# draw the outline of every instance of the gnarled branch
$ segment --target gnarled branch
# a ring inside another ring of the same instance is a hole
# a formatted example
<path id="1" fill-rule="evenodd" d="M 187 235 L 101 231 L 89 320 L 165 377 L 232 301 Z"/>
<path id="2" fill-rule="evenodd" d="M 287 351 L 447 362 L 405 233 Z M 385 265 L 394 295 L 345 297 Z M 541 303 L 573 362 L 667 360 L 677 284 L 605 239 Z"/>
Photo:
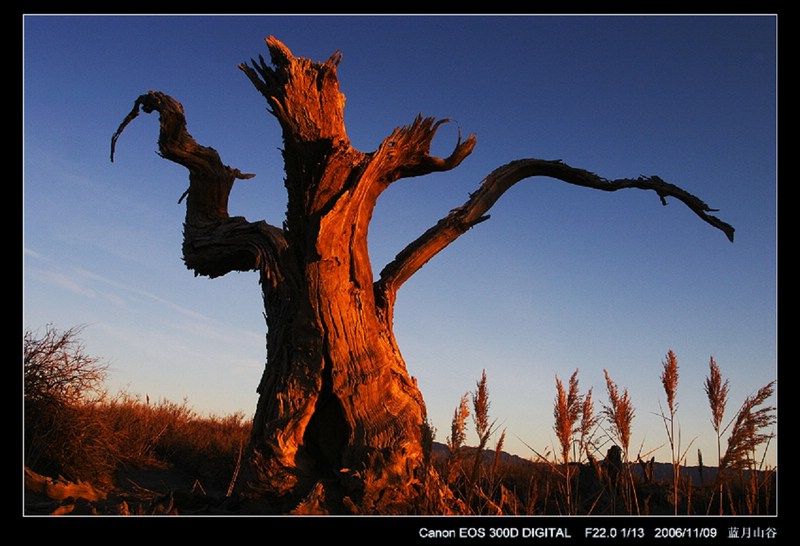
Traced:
<path id="1" fill-rule="evenodd" d="M 458 140 L 450 156 L 441 158 L 430 155 L 430 147 L 439 127 L 443 124 L 452 121 L 448 119 L 436 120 L 419 115 L 411 125 L 397 128 L 382 143 L 378 149 L 372 156 L 372 161 L 380 164 L 381 174 L 380 178 L 386 186 L 400 178 L 414 177 L 454 169 L 472 152 L 476 143 L 475 135 L 471 135 L 462 142 L 460 131 Z"/>
<path id="2" fill-rule="evenodd" d="M 669 183 L 656 176 L 627 179 L 608 180 L 588 171 L 572 167 L 558 160 L 520 159 L 509 163 L 496 169 L 483 180 L 480 187 L 465 204 L 453 210 L 400 252 L 393 261 L 386 265 L 375 285 L 376 300 L 390 313 L 399 287 L 429 260 L 474 225 L 488 219 L 485 214 L 508 189 L 521 180 L 536 176 L 546 176 L 576 185 L 610 192 L 628 188 L 634 188 L 655 191 L 665 206 L 667 197 L 673 197 L 683 202 L 704 221 L 721 230 L 731 242 L 734 237 L 734 227 L 707 213 L 716 211 L 700 199 L 679 187 Z"/>
<path id="3" fill-rule="evenodd" d="M 132 109 L 111 138 L 111 160 L 113 161 L 117 140 L 127 125 L 136 118 L 141 110 L 146 113 L 159 112 L 160 130 L 158 141 L 160 155 L 189 169 L 190 187 L 179 201 L 186 195 L 186 216 L 183 249 L 185 264 L 199 274 L 214 277 L 223 275 L 231 271 L 261 270 L 266 272 L 268 277 L 278 275 L 279 255 L 286 245 L 282 231 L 263 222 L 250 223 L 241 217 L 230 218 L 228 211 L 228 199 L 235 180 L 252 178 L 254 174 L 247 174 L 223 164 L 216 149 L 198 144 L 186 129 L 186 121 L 182 105 L 173 98 L 161 92 L 151 91 L 137 98 Z"/>

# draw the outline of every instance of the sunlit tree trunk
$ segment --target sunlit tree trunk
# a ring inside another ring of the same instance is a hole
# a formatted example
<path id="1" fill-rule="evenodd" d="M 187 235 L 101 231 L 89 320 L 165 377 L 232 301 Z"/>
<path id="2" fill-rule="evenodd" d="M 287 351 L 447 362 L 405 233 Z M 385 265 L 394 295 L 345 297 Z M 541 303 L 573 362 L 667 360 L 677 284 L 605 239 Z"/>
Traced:
<path id="1" fill-rule="evenodd" d="M 670 195 L 682 200 L 700 216 L 732 238 L 734 229 L 706 213 L 709 209 L 701 200 L 655 177 L 610 181 L 560 162 L 531 159 L 515 161 L 492 172 L 464 205 L 454 210 L 409 245 L 374 278 L 367 246 L 368 228 L 377 199 L 389 185 L 400 179 L 453 169 L 473 150 L 476 138 L 458 139 L 449 158 L 430 156 L 430 144 L 442 122 L 422 117 L 391 132 L 372 153 L 360 152 L 351 146 L 344 125 L 344 96 L 340 93 L 336 71 L 341 56 L 337 53 L 322 64 L 294 57 L 285 45 L 270 36 L 267 40 L 272 65 L 260 57 L 240 67 L 266 101 L 282 128 L 287 197 L 287 216 L 281 227 L 228 215 L 228 198 L 236 180 L 253 177 L 224 164 L 215 150 L 198 144 L 187 131 L 183 107 L 174 99 L 155 90 L 139 97 L 112 139 L 112 153 L 123 128 L 142 111 L 160 115 L 159 150 L 162 156 L 189 169 L 183 251 L 185 265 L 199 275 L 215 277 L 234 271 L 259 271 L 267 323 L 267 362 L 260 384 L 248 460 L 238 487 L 244 497 L 259 499 L 263 510 L 306 513 L 406 513 L 449 510 L 448 497 L 428 463 L 430 436 L 423 399 L 401 356 L 392 329 L 394 305 L 398 288 L 439 251 L 476 224 L 488 218 L 485 213 L 506 190 L 520 180 L 533 176 L 551 176 L 573 184 L 609 191 L 630 187 L 655 190 L 663 200 Z"/>

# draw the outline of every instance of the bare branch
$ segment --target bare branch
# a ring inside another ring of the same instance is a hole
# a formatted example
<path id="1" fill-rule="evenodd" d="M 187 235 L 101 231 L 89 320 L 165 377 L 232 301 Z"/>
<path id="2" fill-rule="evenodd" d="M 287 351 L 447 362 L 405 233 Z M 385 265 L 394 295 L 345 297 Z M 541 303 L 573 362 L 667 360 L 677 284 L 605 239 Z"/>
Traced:
<path id="1" fill-rule="evenodd" d="M 187 215 L 198 221 L 212 221 L 228 217 L 227 205 L 229 194 L 235 179 L 252 179 L 255 174 L 247 174 L 223 164 L 217 151 L 210 147 L 199 145 L 186 129 L 186 121 L 182 105 L 171 97 L 161 92 L 151 91 L 137 98 L 131 111 L 122 122 L 112 138 L 111 158 L 113 162 L 116 142 L 126 126 L 137 117 L 140 109 L 146 113 L 158 112 L 160 116 L 159 152 L 164 158 L 184 166 L 190 171 L 190 186 L 187 202 Z"/>
<path id="2" fill-rule="evenodd" d="M 461 139 L 460 130 L 458 140 L 451 155 L 445 158 L 441 158 L 430 155 L 430 147 L 438 129 L 442 124 L 450 122 L 450 119 L 435 120 L 431 118 L 423 118 L 420 114 L 411 125 L 397 128 L 382 143 L 372 158 L 372 165 L 379 165 L 380 174 L 377 178 L 386 186 L 397 179 L 420 176 L 435 172 L 447 171 L 456 168 L 472 151 L 476 143 L 475 135 L 471 135 L 465 140 Z"/>
<path id="3" fill-rule="evenodd" d="M 734 227 L 707 213 L 715 211 L 700 199 L 677 186 L 668 183 L 656 176 L 628 179 L 608 180 L 588 171 L 572 167 L 558 160 L 520 159 L 509 163 L 496 169 L 483 180 L 479 189 L 470 195 L 470 199 L 462 206 L 452 210 L 449 214 L 401 251 L 394 260 L 385 266 L 375 287 L 378 301 L 393 306 L 396 292 L 402 284 L 435 255 L 473 226 L 488 219 L 486 213 L 505 192 L 520 180 L 536 176 L 546 176 L 576 185 L 610 192 L 628 188 L 632 188 L 655 191 L 664 205 L 667 197 L 673 197 L 683 202 L 704 221 L 724 232 L 729 240 L 733 241 Z"/>
<path id="4" fill-rule="evenodd" d="M 189 169 L 190 186 L 179 201 L 186 197 L 186 217 L 183 248 L 185 264 L 199 274 L 215 277 L 232 271 L 261 270 L 277 274 L 278 256 L 286 244 L 281 230 L 262 222 L 250 223 L 240 217 L 230 218 L 228 211 L 228 199 L 235 180 L 252 178 L 254 174 L 247 174 L 223 164 L 216 149 L 198 144 L 187 130 L 183 107 L 178 101 L 161 92 L 151 91 L 137 98 L 131 111 L 122 122 L 111 140 L 111 158 L 113 162 L 116 143 L 123 130 L 138 116 L 140 110 L 146 113 L 158 112 L 160 117 L 159 150 L 161 156 Z"/>

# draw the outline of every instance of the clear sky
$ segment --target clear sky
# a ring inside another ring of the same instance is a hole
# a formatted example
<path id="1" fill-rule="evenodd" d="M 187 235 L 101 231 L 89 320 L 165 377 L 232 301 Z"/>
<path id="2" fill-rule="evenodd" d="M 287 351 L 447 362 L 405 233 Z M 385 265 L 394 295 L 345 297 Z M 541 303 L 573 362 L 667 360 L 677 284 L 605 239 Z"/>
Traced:
<path id="1" fill-rule="evenodd" d="M 184 105 L 189 130 L 199 143 L 216 148 L 225 163 L 258 176 L 235 184 L 230 213 L 281 225 L 285 204 L 279 126 L 237 64 L 267 53 L 263 38 L 274 34 L 297 55 L 324 62 L 336 50 L 344 54 L 338 72 L 346 102 L 346 124 L 354 147 L 368 153 L 396 127 L 410 123 L 417 114 L 454 120 L 435 139 L 433 152 L 447 156 L 459 130 L 478 135 L 475 151 L 455 171 L 399 181 L 380 198 L 369 235 L 375 274 L 408 243 L 465 200 L 490 170 L 518 158 L 558 159 L 609 178 L 657 175 L 702 198 L 737 230 L 734 244 L 674 199 L 665 208 L 654 193 L 631 190 L 606 194 L 544 178 L 529 179 L 512 188 L 491 211 L 492 218 L 469 231 L 420 270 L 398 293 L 394 330 L 410 373 L 417 378 L 439 441 L 445 442 L 455 406 L 486 369 L 491 400 L 490 414 L 507 433 L 505 449 L 525 457 L 534 455 L 525 443 L 542 453 L 555 446 L 552 411 L 556 376 L 565 381 L 577 369 L 582 394 L 592 387 L 597 413 L 607 401 L 603 369 L 631 396 L 636 412 L 631 449 L 669 460 L 666 432 L 658 414 L 667 401 L 659 378 L 666 353 L 672 348 L 679 360 L 678 417 L 688 464 L 716 462 L 715 440 L 703 384 L 712 355 L 731 384 L 727 416 L 731 418 L 745 397 L 777 377 L 776 212 L 776 18 L 772 16 L 460 16 L 301 16 L 29 16 L 24 18 L 23 327 L 42 331 L 48 323 L 62 330 L 81 324 L 86 350 L 111 364 L 110 389 L 188 404 L 202 414 L 254 413 L 265 354 L 265 325 L 257 273 L 237 273 L 216 280 L 193 276 L 180 259 L 184 206 L 177 201 L 188 185 L 187 170 L 157 156 L 157 116 L 140 115 L 119 138 L 114 164 L 109 161 L 110 138 L 139 95 L 153 89 L 172 95 Z"/>

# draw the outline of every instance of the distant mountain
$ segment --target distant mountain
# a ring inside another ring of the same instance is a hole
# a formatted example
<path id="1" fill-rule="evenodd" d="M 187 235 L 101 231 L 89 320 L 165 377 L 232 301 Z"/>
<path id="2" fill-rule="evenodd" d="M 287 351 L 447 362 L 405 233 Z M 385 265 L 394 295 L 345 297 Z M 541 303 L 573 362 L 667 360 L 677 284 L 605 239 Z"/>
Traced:
<path id="1" fill-rule="evenodd" d="M 500 458 L 501 462 L 509 464 L 520 464 L 524 465 L 529 464 L 534 464 L 532 461 L 516 455 L 501 451 L 500 454 Z M 433 457 L 439 457 L 446 458 L 450 453 L 448 446 L 439 442 L 434 442 L 432 448 Z M 495 454 L 495 450 L 484 450 L 484 458 L 486 462 L 494 461 Z M 471 454 L 475 451 L 476 447 L 465 446 L 462 448 L 464 453 Z"/>
<path id="2" fill-rule="evenodd" d="M 697 466 L 681 466 L 681 476 L 687 476 L 691 478 L 693 484 L 698 486 L 702 483 L 708 483 L 716 478 L 717 468 L 705 466 L 701 468 Z M 671 463 L 655 462 L 653 466 L 655 481 L 671 481 L 673 476 L 673 468 Z M 533 465 L 542 464 L 501 450 L 499 459 L 505 464 Z M 432 451 L 434 457 L 445 458 L 449 456 L 450 451 L 447 445 L 434 441 Z M 484 450 L 484 460 L 489 463 L 494 461 L 495 450 Z M 642 466 L 636 462 L 631 464 L 631 468 L 634 475 L 642 475 L 643 471 Z M 463 446 L 464 453 L 469 454 L 474 453 L 476 447 Z"/>

